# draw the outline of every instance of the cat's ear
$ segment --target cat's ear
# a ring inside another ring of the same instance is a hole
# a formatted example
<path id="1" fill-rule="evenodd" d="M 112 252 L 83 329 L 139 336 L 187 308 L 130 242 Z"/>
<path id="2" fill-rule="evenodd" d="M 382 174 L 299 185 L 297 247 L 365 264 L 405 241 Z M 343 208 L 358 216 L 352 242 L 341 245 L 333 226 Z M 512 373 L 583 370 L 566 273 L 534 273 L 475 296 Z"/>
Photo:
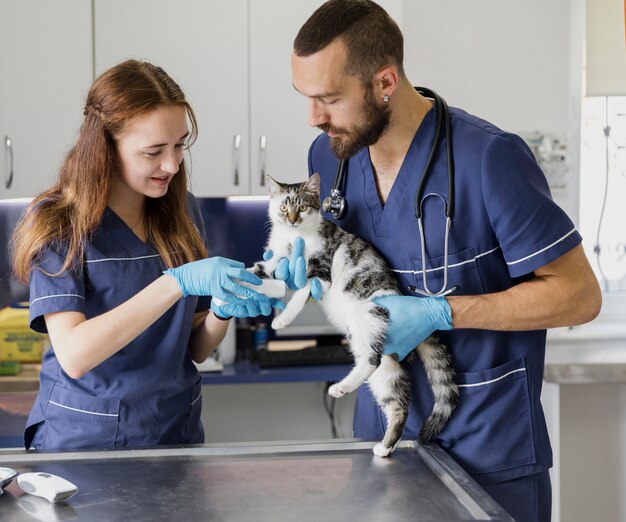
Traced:
<path id="1" fill-rule="evenodd" d="M 270 175 L 266 175 L 266 180 L 269 191 L 270 196 L 275 196 L 282 192 L 282 187 L 280 183 L 273 179 Z"/>
<path id="2" fill-rule="evenodd" d="M 319 195 L 320 191 L 320 178 L 318 173 L 314 173 L 305 184 L 304 189 L 308 191 Z"/>

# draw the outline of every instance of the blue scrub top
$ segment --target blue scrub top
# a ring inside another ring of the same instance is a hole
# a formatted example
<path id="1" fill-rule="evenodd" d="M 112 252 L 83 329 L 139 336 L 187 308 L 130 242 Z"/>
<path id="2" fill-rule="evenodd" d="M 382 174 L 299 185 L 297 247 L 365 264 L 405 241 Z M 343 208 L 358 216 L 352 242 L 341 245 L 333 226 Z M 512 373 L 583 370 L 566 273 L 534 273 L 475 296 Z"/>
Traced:
<path id="1" fill-rule="evenodd" d="M 41 449 L 116 448 L 205 442 L 200 418 L 201 402 L 200 376 L 190 357 L 188 344 L 194 312 L 208 309 L 210 302 L 208 298 L 183 297 L 151 326 L 126 346 L 78 379 L 72 379 L 61 369 L 52 346 L 44 356 L 40 377 L 40 391 L 29 416 L 25 432 L 25 446 Z M 30 293 L 30 327 L 39 332 L 47 332 L 44 314 L 62 311 L 82 312 L 89 319 L 102 314 L 125 302 L 162 275 L 165 266 L 162 259 L 152 245 L 142 242 L 114 212 L 107 208 L 101 224 L 85 247 L 85 261 L 79 270 L 67 271 L 59 276 L 49 276 L 41 270 L 57 273 L 65 258 L 65 247 L 59 244 L 48 247 L 31 272 Z M 197 204 L 190 194 L 190 207 L 193 218 L 203 234 L 204 228 Z"/>
<path id="2" fill-rule="evenodd" d="M 449 266 L 448 287 L 460 285 L 457 295 L 478 295 L 503 291 L 532 277 L 533 271 L 560 257 L 582 241 L 570 218 L 552 201 L 545 177 L 523 140 L 459 109 L 450 108 L 455 170 L 455 213 L 449 239 Z M 451 350 L 460 390 L 460 403 L 446 427 L 436 440 L 470 473 L 486 481 L 503 481 L 548 469 L 552 464 L 552 454 L 540 400 L 544 363 L 546 331 L 503 332 L 472 329 L 457 329 L 440 333 L 441 339 Z M 346 181 L 347 215 L 338 221 L 329 214 L 324 216 L 373 244 L 396 273 L 403 293 L 415 296 L 408 285 L 423 289 L 421 251 L 415 208 L 415 195 L 434 138 L 436 114 L 434 109 L 428 112 L 416 133 L 384 207 L 379 198 L 367 147 L 350 158 Z M 427 285 L 432 292 L 442 287 L 445 220 L 443 199 L 449 198 L 445 137 L 425 186 L 423 205 L 423 215 L 426 249 Z M 413 395 L 404 438 L 416 438 L 422 423 L 432 410 L 432 394 L 420 361 L 409 367 L 412 376 Z M 359 389 L 354 422 L 355 438 L 380 439 L 384 431 L 384 419 L 366 385 Z M 338 161 L 329 150 L 329 137 L 324 133 L 314 141 L 309 152 L 309 171 L 321 174 L 321 199 L 331 194 Z"/>

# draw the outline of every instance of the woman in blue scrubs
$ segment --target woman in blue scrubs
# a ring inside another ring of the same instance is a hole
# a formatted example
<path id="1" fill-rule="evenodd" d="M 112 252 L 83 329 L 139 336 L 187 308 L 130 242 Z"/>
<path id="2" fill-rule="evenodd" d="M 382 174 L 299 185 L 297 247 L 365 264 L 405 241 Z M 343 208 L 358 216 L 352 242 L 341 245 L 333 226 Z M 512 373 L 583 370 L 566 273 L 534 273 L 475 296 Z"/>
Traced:
<path id="1" fill-rule="evenodd" d="M 517 521 L 550 520 L 551 492 L 548 470 L 552 464 L 551 450 L 540 400 L 544 361 L 546 328 L 583 323 L 594 318 L 602 302 L 598 284 L 581 247 L 581 238 L 570 219 L 551 199 L 546 180 L 523 140 L 459 109 L 450 108 L 456 192 L 456 212 L 449 237 L 448 288 L 459 286 L 457 291 L 445 297 L 421 297 L 412 289 L 424 290 L 421 246 L 414 201 L 435 135 L 436 110 L 431 101 L 416 92 L 402 71 L 403 39 L 400 30 L 383 9 L 369 0 L 328 0 L 309 18 L 295 39 L 292 66 L 293 87 L 309 99 L 309 124 L 324 131 L 309 148 L 309 171 L 321 174 L 321 199 L 331 193 L 339 158 L 349 162 L 345 190 L 348 210 L 342 220 L 324 216 L 372 243 L 396 273 L 404 296 L 381 298 L 378 302 L 389 309 L 391 321 L 384 353 L 397 353 L 400 359 L 436 330 L 452 352 L 461 400 L 448 424 L 436 439 Z M 436 292 L 443 286 L 445 229 L 444 205 L 449 197 L 445 139 L 440 144 L 422 198 L 427 287 Z M 413 396 L 404 438 L 417 438 L 420 427 L 432 409 L 432 395 L 421 363 L 408 366 L 413 378 Z M 355 437 L 378 440 L 384 432 L 384 419 L 365 385 L 359 389 L 354 422 Z"/>
<path id="2" fill-rule="evenodd" d="M 257 285 L 262 281 L 245 270 L 242 263 L 208 255 L 202 219 L 196 201 L 187 191 L 187 175 L 182 155 L 197 135 L 195 115 L 178 85 L 161 69 L 150 64 L 131 60 L 109 69 L 96 80 L 88 93 L 84 120 L 76 144 L 64 159 L 56 185 L 34 198 L 13 237 L 14 267 L 17 277 L 30 282 L 30 319 L 33 330 L 49 333 L 52 347 L 44 356 L 40 377 L 40 389 L 25 429 L 25 446 L 42 450 L 127 447 L 203 443 L 200 376 L 192 361 L 203 362 L 225 336 L 228 318 L 271 313 L 269 299 L 237 283 L 240 279 Z M 225 302 L 221 307 L 206 297 L 215 296 Z"/>

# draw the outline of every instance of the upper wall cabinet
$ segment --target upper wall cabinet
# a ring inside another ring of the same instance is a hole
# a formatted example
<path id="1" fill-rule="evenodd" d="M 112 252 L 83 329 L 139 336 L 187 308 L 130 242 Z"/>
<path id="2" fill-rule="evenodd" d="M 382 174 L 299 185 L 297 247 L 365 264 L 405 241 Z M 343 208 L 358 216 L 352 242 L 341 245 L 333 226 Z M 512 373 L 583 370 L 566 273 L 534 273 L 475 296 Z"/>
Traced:
<path id="1" fill-rule="evenodd" d="M 0 0 L 0 198 L 30 197 L 48 187 L 53 183 L 63 158 L 75 141 L 83 118 L 83 105 L 92 77 L 92 46 L 91 3 L 83 0 Z"/>
<path id="2" fill-rule="evenodd" d="M 294 38 L 302 25 L 323 1 L 319 0 L 249 0 L 250 30 L 250 89 L 251 111 L 250 126 L 251 145 L 251 193 L 267 193 L 263 185 L 265 172 L 279 181 L 294 183 L 306 180 L 308 176 L 307 154 L 310 144 L 321 131 L 308 125 L 308 100 L 293 88 L 291 72 L 291 56 Z"/>
<path id="3" fill-rule="evenodd" d="M 300 26 L 322 0 L 265 0 L 261 1 L 241 0 L 183 0 L 173 3 L 169 0 L 94 0 L 96 75 L 124 59 L 133 58 L 145 60 L 162 67 L 183 89 L 195 112 L 200 134 L 191 151 L 191 189 L 199 197 L 265 194 L 264 178 L 267 173 L 282 181 L 297 181 L 307 178 L 307 149 L 318 131 L 307 126 L 307 101 L 291 87 L 290 58 L 293 40 Z"/>

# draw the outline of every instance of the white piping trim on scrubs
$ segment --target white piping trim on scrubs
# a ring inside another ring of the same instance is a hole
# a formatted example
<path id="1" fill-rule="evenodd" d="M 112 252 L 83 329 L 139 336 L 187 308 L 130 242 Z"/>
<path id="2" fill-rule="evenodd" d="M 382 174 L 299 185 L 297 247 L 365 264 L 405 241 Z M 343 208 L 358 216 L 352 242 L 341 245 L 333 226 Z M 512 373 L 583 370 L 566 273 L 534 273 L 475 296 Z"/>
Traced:
<path id="1" fill-rule="evenodd" d="M 87 260 L 86 263 L 96 263 L 110 261 L 130 261 L 146 259 L 158 257 L 160 257 L 159 253 L 154 255 L 151 255 L 135 257 L 125 258 L 106 258 L 91 260 Z"/>
<path id="2" fill-rule="evenodd" d="M 536 251 L 536 252 L 518 260 L 507 262 L 507 265 L 513 265 L 527 260 L 548 250 L 568 237 L 576 231 L 574 227 L 572 230 L 551 244 L 540 250 Z M 498 246 L 486 252 L 477 255 L 472 259 L 457 263 L 448 265 L 449 268 L 459 267 L 465 264 L 472 263 L 482 257 L 490 254 L 501 248 Z M 421 270 L 408 270 L 392 269 L 390 270 L 396 273 L 409 274 L 420 274 L 424 272 Z M 443 270 L 445 266 L 441 266 L 425 270 L 428 273 Z"/>
<path id="3" fill-rule="evenodd" d="M 501 248 L 498 246 L 486 252 L 479 254 L 473 258 L 465 261 L 453 264 L 449 264 L 448 268 L 458 267 L 466 264 L 475 262 L 478 259 L 482 257 L 491 254 Z M 423 272 L 422 270 L 407 270 L 391 269 L 391 271 L 398 273 L 406 273 L 419 274 Z M 427 269 L 426 272 L 432 272 L 442 270 L 445 268 L 441 266 L 435 268 Z"/>
<path id="4" fill-rule="evenodd" d="M 510 262 L 507 262 L 507 265 L 513 265 L 527 260 L 551 248 L 555 245 L 561 242 L 576 231 L 576 227 L 569 232 L 551 244 L 544 248 L 536 252 L 518 260 Z"/>
<path id="5" fill-rule="evenodd" d="M 60 404 L 49 399 L 49 403 L 53 404 L 62 408 L 63 408 L 74 411 L 93 415 L 102 416 L 119 417 L 119 415 L 117 414 L 113 414 L 94 412 L 75 408 Z"/>
<path id="6" fill-rule="evenodd" d="M 490 380 L 477 383 L 467 384 L 459 384 L 458 387 L 463 388 L 475 387 L 487 385 L 498 381 L 518 372 L 526 372 L 526 367 L 513 370 L 497 378 Z"/>
<path id="7" fill-rule="evenodd" d="M 200 393 L 197 398 L 192 401 L 191 404 L 192 405 L 194 405 L 202 396 L 202 394 Z"/>
<path id="8" fill-rule="evenodd" d="M 30 302 L 31 305 L 36 302 L 36 301 L 50 298 L 67 297 L 78 297 L 84 300 L 84 296 L 83 296 L 76 294 L 57 294 L 55 295 L 45 296 L 39 297 L 35 299 Z"/>

